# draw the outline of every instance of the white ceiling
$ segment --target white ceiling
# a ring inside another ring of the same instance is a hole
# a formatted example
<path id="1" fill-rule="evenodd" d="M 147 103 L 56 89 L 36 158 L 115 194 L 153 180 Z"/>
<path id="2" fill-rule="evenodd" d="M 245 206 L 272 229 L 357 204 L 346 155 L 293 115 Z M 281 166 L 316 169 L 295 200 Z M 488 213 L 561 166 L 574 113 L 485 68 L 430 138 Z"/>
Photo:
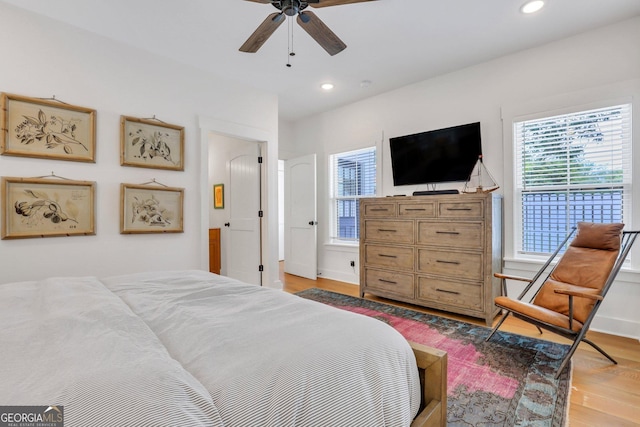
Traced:
<path id="1" fill-rule="evenodd" d="M 379 0 L 340 6 L 310 9 L 348 45 L 347 49 L 332 58 L 294 22 L 288 18 L 256 54 L 241 53 L 237 50 L 268 14 L 277 11 L 271 5 L 241 0 L 1 0 L 12 4 L 210 72 L 228 79 L 237 80 L 278 94 L 281 118 L 292 121 L 438 75 L 640 15 L 640 0 L 547 0 L 547 6 L 535 15 L 524 15 L 518 11 L 525 0 Z M 294 57 L 288 57 L 288 31 L 292 28 Z M 335 84 L 335 89 L 327 94 L 320 89 L 320 84 L 329 81 Z M 363 79 L 373 82 L 368 88 L 360 87 Z M 285 67 L 290 58 L 292 67 Z"/>

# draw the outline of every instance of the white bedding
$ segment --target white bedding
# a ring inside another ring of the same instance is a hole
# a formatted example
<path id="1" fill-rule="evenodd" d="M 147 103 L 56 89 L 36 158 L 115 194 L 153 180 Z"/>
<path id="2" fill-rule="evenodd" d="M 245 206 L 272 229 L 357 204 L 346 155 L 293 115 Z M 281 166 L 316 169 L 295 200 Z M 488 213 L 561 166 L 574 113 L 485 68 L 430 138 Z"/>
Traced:
<path id="1" fill-rule="evenodd" d="M 345 426 L 349 427 L 408 426 L 418 410 L 420 399 L 420 387 L 414 355 L 404 338 L 392 328 L 377 320 L 340 310 L 279 291 L 265 289 L 201 271 L 144 273 L 103 279 L 103 283 L 130 306 L 156 334 L 172 356 L 200 381 L 209 392 L 226 426 Z"/>
<path id="2" fill-rule="evenodd" d="M 49 279 L 38 282 L 25 282 L 0 285 L 0 405 L 40 406 L 45 405 L 64 405 L 65 427 L 108 426 L 224 426 L 207 390 L 177 362 L 170 357 L 165 348 L 142 320 L 133 314 L 123 302 L 96 279 L 80 278 Z"/>

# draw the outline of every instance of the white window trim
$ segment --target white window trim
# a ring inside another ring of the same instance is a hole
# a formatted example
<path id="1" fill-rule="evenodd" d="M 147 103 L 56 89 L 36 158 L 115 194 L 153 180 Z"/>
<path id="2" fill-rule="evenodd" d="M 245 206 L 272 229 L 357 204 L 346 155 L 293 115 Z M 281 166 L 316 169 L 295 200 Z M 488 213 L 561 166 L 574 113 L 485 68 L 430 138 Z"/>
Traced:
<path id="1" fill-rule="evenodd" d="M 517 165 L 514 161 L 514 206 L 515 213 L 514 217 L 515 249 L 517 256 L 526 256 L 522 251 L 523 241 L 523 227 L 522 220 L 517 221 L 518 218 L 522 218 L 523 206 L 523 194 L 530 190 L 535 192 L 548 190 L 549 192 L 579 191 L 603 187 L 600 183 L 579 184 L 567 183 L 563 185 L 544 185 L 538 184 L 531 187 L 522 186 L 521 180 L 525 174 L 521 169 L 516 176 Z M 537 114 L 535 118 L 523 119 L 519 117 L 514 118 L 511 134 L 515 136 L 518 132 L 518 123 L 529 123 L 538 119 L 545 119 L 556 117 L 565 117 L 579 115 L 589 111 L 611 111 L 611 109 L 619 109 L 623 112 L 631 112 L 631 99 L 628 102 L 602 105 L 599 109 L 585 109 L 581 106 L 570 108 L 568 112 L 559 114 L 554 112 Z M 620 189 L 624 193 L 622 209 L 624 222 L 630 226 L 626 229 L 632 229 L 632 175 L 633 167 L 630 157 L 625 156 L 620 158 L 623 164 L 624 177 L 623 182 L 604 186 Z M 521 159 L 524 141 L 520 142 L 520 146 L 514 141 L 513 151 L 515 159 Z M 632 144 L 630 132 L 624 142 Z M 533 253 L 533 257 L 545 254 Z M 629 153 L 623 152 L 619 155 L 632 153 L 629 147 Z M 632 117 L 627 117 L 630 122 Z"/>
<path id="2" fill-rule="evenodd" d="M 516 220 L 516 214 L 519 214 L 514 180 L 515 174 L 515 150 L 513 138 L 513 126 L 515 122 L 598 108 L 606 106 L 630 103 L 632 107 L 632 151 L 634 168 L 632 178 L 632 205 L 629 209 L 632 225 L 630 229 L 640 229 L 640 167 L 635 165 L 640 165 L 640 102 L 640 78 L 619 83 L 517 104 L 502 106 L 501 113 L 503 132 L 504 176 L 510 178 L 505 180 L 503 187 L 504 254 L 504 269 L 509 270 L 516 270 L 529 263 L 540 264 L 546 259 L 545 257 L 518 253 L 519 226 Z M 625 270 L 633 274 L 640 272 L 640 245 L 635 245 L 631 252 L 632 261 Z"/>
<path id="3" fill-rule="evenodd" d="M 355 248 L 359 247 L 359 239 L 355 240 L 344 240 L 333 237 L 333 231 L 337 227 L 336 223 L 337 219 L 334 214 L 334 199 L 333 194 L 334 182 L 333 165 L 331 160 L 333 156 L 346 153 L 375 148 L 376 164 L 376 194 L 373 196 L 357 196 L 356 199 L 364 198 L 377 197 L 380 191 L 381 175 L 381 151 L 382 141 L 377 141 L 372 145 L 368 145 L 351 148 L 347 148 L 327 154 L 327 181 L 328 187 L 327 202 L 327 215 L 329 226 L 327 229 L 327 236 L 325 246 L 330 246 L 351 248 Z"/>

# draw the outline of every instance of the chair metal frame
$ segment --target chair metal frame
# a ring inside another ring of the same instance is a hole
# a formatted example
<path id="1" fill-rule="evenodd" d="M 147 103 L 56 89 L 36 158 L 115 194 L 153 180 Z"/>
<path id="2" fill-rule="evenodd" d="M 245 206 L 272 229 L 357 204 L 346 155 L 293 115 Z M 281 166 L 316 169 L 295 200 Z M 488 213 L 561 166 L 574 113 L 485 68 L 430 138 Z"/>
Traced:
<path id="1" fill-rule="evenodd" d="M 573 341 L 572 345 L 563 359 L 555 377 L 557 379 L 579 346 L 580 342 L 585 342 L 591 346 L 613 363 L 618 364 L 615 360 L 596 344 L 586 338 L 586 334 L 599 307 L 614 281 L 640 231 L 623 231 L 619 253 L 615 263 L 603 287 L 600 295 L 588 295 L 567 291 L 555 290 L 557 294 L 567 295 L 569 299 L 569 327 L 565 328 L 550 324 L 535 318 L 501 307 L 506 311 L 485 341 L 490 340 L 510 314 L 515 317 L 535 325 L 541 333 L 545 329 Z M 542 275 L 576 231 L 575 226 L 532 279 L 495 273 L 495 277 L 502 279 L 502 294 L 507 297 L 506 286 L 506 279 L 530 282 L 516 299 L 522 300 Z M 584 297 L 593 299 L 595 302 L 581 329 L 577 331 L 573 330 L 573 297 Z M 533 302 L 547 278 L 553 273 L 555 266 L 548 272 L 529 302 Z"/>

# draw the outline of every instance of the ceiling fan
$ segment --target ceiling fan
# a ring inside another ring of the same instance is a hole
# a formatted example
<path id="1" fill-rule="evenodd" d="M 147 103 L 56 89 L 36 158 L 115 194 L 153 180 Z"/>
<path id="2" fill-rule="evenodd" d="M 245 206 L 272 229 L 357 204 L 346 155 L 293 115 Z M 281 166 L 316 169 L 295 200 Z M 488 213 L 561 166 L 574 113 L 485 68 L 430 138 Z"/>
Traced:
<path id="1" fill-rule="evenodd" d="M 239 49 L 241 52 L 256 53 L 266 41 L 284 21 L 287 16 L 292 17 L 297 15 L 297 23 L 319 44 L 332 56 L 340 52 L 346 48 L 346 44 L 335 35 L 313 12 L 304 10 L 309 6 L 317 8 L 376 0 L 245 0 L 259 3 L 270 4 L 280 11 L 269 15 Z"/>

